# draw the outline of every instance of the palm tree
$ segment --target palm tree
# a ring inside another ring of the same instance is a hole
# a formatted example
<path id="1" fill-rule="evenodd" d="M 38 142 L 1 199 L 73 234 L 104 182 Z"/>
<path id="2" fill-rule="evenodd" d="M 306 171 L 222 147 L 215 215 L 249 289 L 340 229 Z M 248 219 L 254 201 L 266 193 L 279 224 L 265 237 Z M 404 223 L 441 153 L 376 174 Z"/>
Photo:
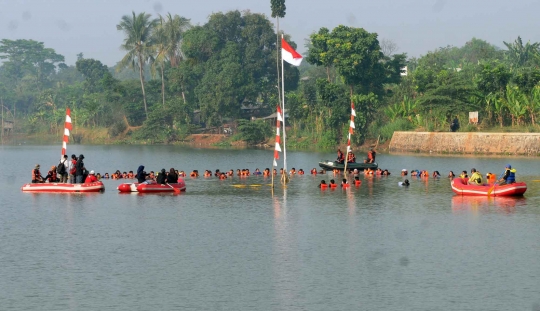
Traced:
<path id="1" fill-rule="evenodd" d="M 172 16 L 169 12 L 166 17 L 166 22 L 163 24 L 164 28 L 164 34 L 167 41 L 166 49 L 166 53 L 172 67 L 177 67 L 179 63 L 183 58 L 183 54 L 181 48 L 184 33 L 191 27 L 190 19 L 177 15 Z"/>
<path id="2" fill-rule="evenodd" d="M 144 104 L 146 116 L 148 118 L 147 104 L 144 83 L 143 69 L 146 62 L 152 59 L 152 54 L 151 36 L 154 29 L 158 22 L 158 19 L 152 19 L 150 14 L 142 13 L 136 14 L 132 11 L 132 16 L 126 15 L 122 17 L 120 22 L 117 26 L 117 30 L 121 30 L 124 31 L 125 37 L 124 42 L 120 47 L 128 52 L 120 62 L 116 70 L 120 70 L 127 67 L 133 68 L 138 67 L 139 71 Z"/>
<path id="3" fill-rule="evenodd" d="M 189 19 L 176 15 L 172 16 L 168 13 L 165 20 L 161 15 L 152 36 L 153 45 L 155 49 L 155 57 L 152 67 L 152 71 L 154 74 L 156 65 L 159 65 L 161 73 L 162 87 L 162 97 L 163 107 L 165 104 L 165 94 L 164 71 L 164 67 L 167 60 L 169 60 L 172 67 L 176 67 L 183 57 L 182 58 L 181 44 L 185 30 L 191 26 Z"/>

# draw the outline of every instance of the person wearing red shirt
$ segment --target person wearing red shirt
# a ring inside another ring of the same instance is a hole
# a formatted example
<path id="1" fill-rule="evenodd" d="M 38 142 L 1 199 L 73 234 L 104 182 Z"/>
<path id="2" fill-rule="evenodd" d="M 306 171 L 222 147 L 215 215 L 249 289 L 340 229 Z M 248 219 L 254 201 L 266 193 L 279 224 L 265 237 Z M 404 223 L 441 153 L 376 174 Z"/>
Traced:
<path id="1" fill-rule="evenodd" d="M 89 174 L 86 178 L 84 182 L 85 183 L 91 183 L 96 182 L 98 181 L 95 175 L 95 173 L 92 169 Z"/>

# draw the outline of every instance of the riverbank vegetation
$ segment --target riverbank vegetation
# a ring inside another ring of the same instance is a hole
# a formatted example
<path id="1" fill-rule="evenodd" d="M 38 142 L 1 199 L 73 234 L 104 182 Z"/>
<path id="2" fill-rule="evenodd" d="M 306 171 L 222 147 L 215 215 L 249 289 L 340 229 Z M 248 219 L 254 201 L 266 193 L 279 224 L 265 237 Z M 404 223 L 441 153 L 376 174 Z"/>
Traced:
<path id="1" fill-rule="evenodd" d="M 272 138 L 275 121 L 271 116 L 280 101 L 276 63 L 279 56 L 274 25 L 265 15 L 246 11 L 213 13 L 205 24 L 193 26 L 188 18 L 169 13 L 163 16 L 132 12 L 119 19 L 116 31 L 123 32 L 124 41 L 117 44 L 127 53 L 112 69 L 96 59 L 87 59 L 81 51 L 74 66 L 65 64 L 63 57 L 45 43 L 25 39 L 0 41 L 0 102 L 5 122 L 14 125 L 15 132 L 31 135 L 62 135 L 65 109 L 71 108 L 74 127 L 73 136 L 83 142 L 116 143 L 176 143 L 195 133 L 221 133 L 229 135 L 230 140 L 243 140 L 250 144 L 260 144 Z M 457 117 L 461 125 L 459 131 L 539 131 L 540 93 L 540 43 L 522 42 L 520 36 L 512 43 L 502 42 L 500 47 L 474 37 L 462 47 L 449 46 L 435 49 L 417 58 L 398 53 L 396 44 L 362 28 L 338 26 L 333 29 L 322 28 L 315 30 L 305 42 L 304 62 L 299 68 L 285 64 L 285 90 L 288 144 L 297 148 L 331 148 L 345 142 L 352 100 L 356 108 L 356 132 L 354 143 L 358 145 L 370 138 L 390 139 L 395 130 L 448 131 L 452 121 Z M 478 111 L 478 123 L 469 124 L 469 112 Z M 285 33 L 285 39 L 296 49 L 298 45 Z M 284 10 L 276 18 L 285 17 Z"/>

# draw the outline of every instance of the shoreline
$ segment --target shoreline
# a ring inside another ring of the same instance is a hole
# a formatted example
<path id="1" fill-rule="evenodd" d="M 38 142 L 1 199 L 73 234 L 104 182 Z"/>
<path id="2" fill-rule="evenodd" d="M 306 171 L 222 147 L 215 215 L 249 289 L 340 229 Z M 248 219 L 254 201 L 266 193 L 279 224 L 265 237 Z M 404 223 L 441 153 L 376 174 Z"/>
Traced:
<path id="1" fill-rule="evenodd" d="M 461 156 L 472 157 L 476 156 L 493 157 L 523 157 L 534 158 L 540 156 L 540 134 L 532 133 L 492 133 L 470 132 L 444 133 L 432 132 L 395 132 L 392 139 L 378 144 L 376 151 L 384 154 L 434 156 Z M 138 145 L 145 146 L 160 145 L 183 146 L 204 149 L 263 149 L 270 150 L 274 148 L 272 140 L 256 145 L 248 145 L 243 141 L 231 141 L 229 136 L 221 134 L 193 134 L 180 141 L 172 143 L 154 143 L 147 141 L 130 141 L 122 139 L 105 139 L 101 137 L 94 139 L 83 134 L 79 134 L 82 142 L 69 141 L 74 145 Z M 2 146 L 45 145 L 60 144 L 61 138 L 56 135 L 49 134 L 43 135 L 28 135 L 19 134 L 8 137 L 4 137 Z M 513 145 L 515 149 L 497 150 L 497 146 L 493 143 L 493 139 L 510 138 L 514 140 L 528 138 L 528 141 Z M 366 153 L 371 148 L 377 146 L 377 139 L 367 139 L 363 145 L 351 147 L 356 154 Z M 341 144 L 329 149 L 309 148 L 299 148 L 292 145 L 286 149 L 297 151 L 324 151 L 333 152 L 339 148 L 345 149 L 347 145 Z M 491 141 L 485 137 L 491 137 Z M 447 145 L 450 148 L 442 148 Z"/>

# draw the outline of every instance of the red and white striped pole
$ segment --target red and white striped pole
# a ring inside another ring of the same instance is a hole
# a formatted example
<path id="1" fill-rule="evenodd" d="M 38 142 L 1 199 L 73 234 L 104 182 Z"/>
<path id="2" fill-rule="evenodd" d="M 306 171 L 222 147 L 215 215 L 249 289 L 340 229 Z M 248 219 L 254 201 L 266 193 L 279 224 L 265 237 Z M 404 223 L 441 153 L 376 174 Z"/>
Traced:
<path id="1" fill-rule="evenodd" d="M 356 117 L 355 111 L 354 102 L 351 101 L 351 113 L 350 126 L 348 136 L 347 150 L 345 160 L 344 175 L 347 180 L 347 166 L 349 154 L 350 151 L 351 153 L 351 136 L 354 132 L 355 125 L 354 121 L 355 115 Z"/>
<path id="2" fill-rule="evenodd" d="M 72 125 L 70 113 L 70 109 L 68 108 L 67 107 L 66 114 L 65 125 L 63 139 L 62 150 L 62 154 L 60 155 L 64 156 L 66 154 L 67 144 L 69 141 L 70 132 L 72 129 Z"/>
<path id="3" fill-rule="evenodd" d="M 279 159 L 279 152 L 281 152 L 282 151 L 280 145 L 281 140 L 280 137 L 280 131 L 281 123 L 283 120 L 280 106 L 278 104 L 277 108 L 276 121 L 276 130 L 275 147 L 274 151 L 273 168 L 277 166 L 277 161 L 275 161 Z M 274 186 L 274 178 L 273 169 L 272 169 L 271 173 L 272 177 L 272 189 Z"/>

